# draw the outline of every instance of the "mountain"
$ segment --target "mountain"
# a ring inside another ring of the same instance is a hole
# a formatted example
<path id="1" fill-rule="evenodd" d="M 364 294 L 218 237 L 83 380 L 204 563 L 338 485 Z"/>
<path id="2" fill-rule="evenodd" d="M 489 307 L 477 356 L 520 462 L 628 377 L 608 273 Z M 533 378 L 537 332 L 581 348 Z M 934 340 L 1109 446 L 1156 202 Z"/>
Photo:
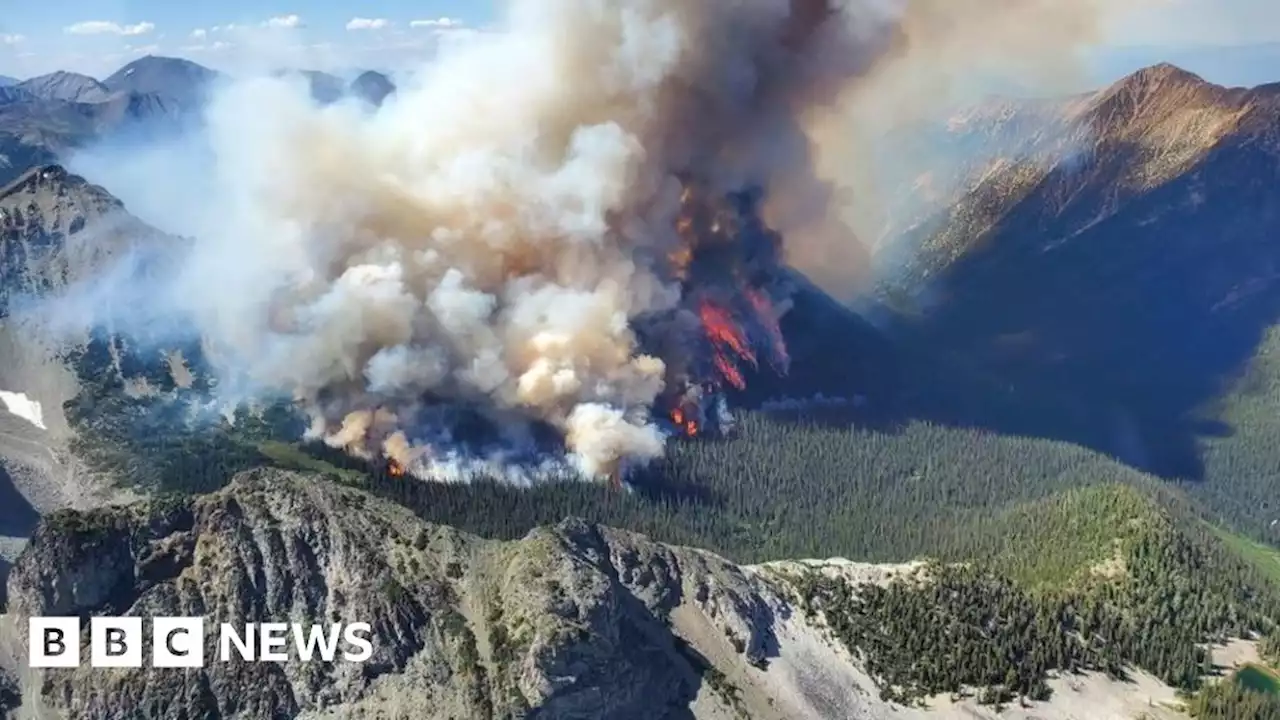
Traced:
<path id="1" fill-rule="evenodd" d="M 1265 42 L 1233 45 L 1143 46 L 1118 47 L 1100 51 L 1092 61 L 1096 75 L 1104 78 L 1101 82 L 1106 83 L 1142 68 L 1162 62 L 1168 62 L 1191 71 L 1213 82 L 1224 85 L 1249 87 L 1280 82 L 1280 43 Z"/>
<path id="2" fill-rule="evenodd" d="M 312 98 L 317 102 L 324 104 L 336 102 L 346 95 L 346 83 L 340 78 L 329 73 L 311 70 L 300 70 L 296 73 L 300 75 L 307 81 Z"/>
<path id="3" fill-rule="evenodd" d="M 91 102 L 43 97 L 21 86 L 0 88 L 0 184 L 7 183 L 29 168 L 58 161 L 77 149 L 97 141 L 131 134 L 151 139 L 180 130 L 193 118 L 194 106 L 184 106 L 180 100 L 156 94 L 127 91 L 111 92 Z M 55 94 L 62 91 L 71 94 L 71 85 L 65 83 L 35 90 Z M 83 93 L 82 97 L 95 97 L 98 91 L 90 88 Z"/>
<path id="4" fill-rule="evenodd" d="M 112 93 L 107 87 L 93 78 L 81 74 L 63 71 L 57 71 L 52 73 L 36 77 L 18 83 L 13 87 L 26 92 L 39 99 L 45 100 L 88 103 L 99 102 L 106 99 Z"/>
<path id="5" fill-rule="evenodd" d="M 83 502 L 20 503 L 50 481 L 26 483 L 13 472 L 13 548 L 34 531 L 8 580 L 11 633 L 31 614 L 198 614 L 236 621 L 372 616 L 380 654 L 361 668 L 222 664 L 194 673 L 21 671 L 12 657 L 0 702 L 17 686 L 26 705 L 86 717 L 124 717 L 120 696 L 154 717 L 629 717 L 996 717 L 1001 703 L 1025 717 L 1175 717 L 1178 697 L 1239 662 L 1262 662 L 1257 638 L 1280 638 L 1280 556 L 1272 496 L 1279 471 L 1280 368 L 1275 267 L 1278 88 L 1225 89 L 1167 64 L 1146 69 L 1095 93 L 1035 102 L 1003 100 L 953 115 L 930 140 L 968 159 L 896 240 L 916 259 L 859 313 L 841 305 L 801 279 L 782 328 L 794 360 L 789 378 L 751 375 L 729 436 L 673 440 L 666 457 L 633 475 L 624 491 L 573 481 L 517 488 L 482 479 L 456 484 L 414 482 L 301 437 L 296 418 L 284 406 L 237 410 L 234 422 L 184 423 L 208 397 L 199 341 L 154 352 L 118 327 L 89 327 L 78 346 L 22 365 L 32 334 L 6 318 L 0 350 L 0 389 L 38 399 L 60 445 L 12 406 L 0 428 L 0 459 L 21 465 L 20 451 L 70 459 Z M 0 248 L 9 288 L 57 288 L 74 250 L 119 223 L 134 237 L 149 232 L 99 189 L 54 167 L 15 183 L 10 206 L 24 217 Z M 105 483 L 155 500 L 102 510 Z M 893 565 L 872 567 L 841 561 L 784 561 L 832 556 Z"/>
<path id="6" fill-rule="evenodd" d="M 14 85 L 20 82 L 19 79 L 7 76 L 0 75 L 0 87 L 6 87 Z"/>
<path id="7" fill-rule="evenodd" d="M 154 96 L 164 103 L 172 104 L 185 111 L 193 111 L 201 107 L 212 85 L 221 77 L 220 73 L 185 59 L 148 55 L 129 63 L 104 80 L 102 84 L 112 92 Z"/>
<path id="8" fill-rule="evenodd" d="M 332 104 L 352 96 L 363 99 L 376 106 L 381 104 L 386 97 L 395 91 L 395 86 L 387 76 L 373 71 L 367 71 L 362 73 L 349 83 L 336 75 L 322 71 L 289 69 L 277 71 L 276 76 L 286 77 L 294 75 L 299 76 L 307 83 L 312 99 L 321 104 Z"/>
<path id="9" fill-rule="evenodd" d="M 389 77 L 376 71 L 365 71 L 355 78 L 349 86 L 348 92 L 354 96 L 359 97 L 376 106 L 380 106 L 385 99 L 396 91 L 396 87 Z"/>
<path id="10" fill-rule="evenodd" d="M 1259 465 L 1271 468 L 1265 476 L 1242 477 L 1226 465 L 1206 466 L 1205 444 L 1224 443 L 1244 429 L 1225 424 L 1222 405 L 1279 318 L 1280 210 L 1269 179 L 1280 171 L 1280 147 L 1273 132 L 1280 115 L 1280 85 L 1225 89 L 1168 64 L 1144 69 L 1099 92 L 1061 103 L 1061 124 L 1072 138 L 1059 150 L 993 158 L 937 221 L 918 225 L 919 234 L 902 241 L 920 250 L 896 288 L 896 298 L 913 295 L 923 301 L 894 332 L 906 356 L 913 358 L 911 415 L 946 424 L 979 427 L 1005 434 L 1055 438 L 1089 446 L 1167 478 L 1183 480 L 1218 511 L 1258 533 L 1275 533 L 1268 478 L 1277 478 L 1275 456 Z M 1238 445 L 1232 466 L 1255 452 Z"/>
<path id="11" fill-rule="evenodd" d="M 104 189 L 68 172 L 59 165 L 32 168 L 0 190 L 0 258 L 21 258 L 21 262 L 0 263 L 0 317 L 11 316 L 11 302 L 18 296 L 55 291 L 86 277 L 111 262 L 135 244 L 158 234 L 127 214 L 122 204 Z"/>
<path id="12" fill-rule="evenodd" d="M 900 612 L 911 605 L 883 605 L 892 596 L 912 597 L 936 575 L 953 584 L 962 580 L 944 568 L 921 565 L 869 566 L 838 560 L 743 567 L 704 551 L 657 543 L 641 535 L 570 519 L 510 541 L 487 540 L 420 520 L 403 508 L 316 475 L 262 470 L 241 474 L 222 491 L 190 500 L 150 502 L 116 509 L 56 513 L 44 521 L 9 577 L 3 636 L 25 638 L 25 620 L 33 615 L 206 615 L 209 626 L 269 621 L 372 623 L 373 656 L 364 665 L 216 662 L 187 673 L 148 668 L 106 674 L 96 669 L 23 671 L 12 656 L 4 664 L 23 693 L 23 710 L 53 715 L 73 709 L 77 719 L 204 717 L 270 718 L 285 717 L 474 718 L 486 717 L 627 718 L 851 718 L 998 717 L 974 698 L 938 701 L 933 710 L 882 699 L 863 662 L 843 644 L 860 613 Z M 1073 680 L 1051 679 L 1058 699 L 1030 704 L 1042 717 L 1069 717 L 1081 710 L 1125 716 L 1175 717 L 1151 700 L 1174 701 L 1173 691 L 1137 670 L 1143 690 L 1130 690 L 1086 670 Z M 841 602 L 855 592 L 877 602 L 858 611 Z M 893 631 L 884 639 L 896 645 L 917 633 Z M 219 652 L 213 632 L 205 637 L 204 653 Z"/>
<path id="13" fill-rule="evenodd" d="M 0 191 L 0 389 L 4 404 L 0 413 L 0 493 L 7 497 L 6 510 L 0 518 L 0 555 L 10 559 L 33 526 L 37 514 L 59 508 L 92 505 L 119 495 L 75 448 L 76 432 L 63 410 L 63 404 L 82 394 L 84 383 L 66 353 L 89 342 L 87 326 L 81 331 L 86 337 L 52 336 L 42 331 L 49 325 L 46 317 L 30 313 L 30 299 L 60 292 L 85 279 L 114 268 L 121 259 L 140 248 L 167 243 L 168 239 L 127 214 L 122 204 L 103 189 L 54 165 L 32 168 Z M 119 376 L 108 367 L 97 383 Z M 61 322 L 75 325 L 75 318 L 66 317 Z"/>
<path id="14" fill-rule="evenodd" d="M 816 630 L 797 618 L 771 583 L 705 552 L 656 544 L 640 536 L 570 520 L 509 543 L 487 541 L 444 527 L 425 524 L 401 508 L 316 478 L 266 471 L 243 475 L 219 493 L 167 508 L 140 507 L 52 517 L 38 533 L 9 580 L 9 611 L 18 619 L 40 614 L 208 614 L 219 621 L 241 624 L 278 616 L 300 621 L 372 622 L 375 655 L 362 667 L 336 665 L 322 673 L 296 662 L 278 666 L 230 662 L 188 675 L 146 670 L 103 676 L 90 670 L 48 674 L 39 699 L 56 709 L 76 708 L 76 718 L 119 718 L 126 698 L 133 718 L 232 716 L 247 718 L 289 717 L 326 707 L 354 716 L 417 718 L 529 716 L 596 718 L 730 717 L 742 711 L 759 718 L 872 717 L 878 702 L 864 696 L 856 668 L 822 643 Z M 216 637 L 209 635 L 205 652 L 217 652 Z"/>

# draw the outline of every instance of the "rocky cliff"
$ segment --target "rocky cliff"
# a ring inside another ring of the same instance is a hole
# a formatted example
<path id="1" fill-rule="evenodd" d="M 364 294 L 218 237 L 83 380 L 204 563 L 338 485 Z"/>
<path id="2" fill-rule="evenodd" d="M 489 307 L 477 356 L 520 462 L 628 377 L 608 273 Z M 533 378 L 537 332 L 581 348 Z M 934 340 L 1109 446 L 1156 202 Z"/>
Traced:
<path id="1" fill-rule="evenodd" d="M 8 579 L 10 631 L 25 639 L 24 619 L 32 615 L 205 615 L 211 622 L 371 622 L 374 654 L 366 664 L 208 662 L 201 670 L 56 670 L 19 672 L 26 695 L 24 711 L 83 720 L 115 718 L 643 718 L 880 718 L 885 706 L 866 692 L 866 677 L 794 614 L 779 583 L 703 551 L 662 545 L 639 535 L 570 520 L 511 542 L 489 541 L 421 521 L 402 508 L 312 476 L 269 469 L 244 473 L 224 490 L 194 500 L 52 514 L 37 531 Z M 205 656 L 216 659 L 216 637 L 208 634 Z"/>
<path id="2" fill-rule="evenodd" d="M 82 380 L 67 359 L 66 351 L 80 342 L 75 337 L 48 333 L 48 318 L 32 311 L 35 300 L 53 295 L 112 267 L 133 248 L 171 240 L 129 215 L 122 204 L 106 191 L 54 164 L 32 168 L 0 190 L 0 401 L 0 494 L 5 500 L 0 516 L 0 558 L 12 559 L 41 513 L 64 507 L 88 507 L 115 492 L 103 487 L 71 448 L 75 435 L 63 412 L 64 403 L 82 393 Z M 8 564 L 0 560 L 0 575 Z M 68 330 L 76 324 L 65 318 Z"/>

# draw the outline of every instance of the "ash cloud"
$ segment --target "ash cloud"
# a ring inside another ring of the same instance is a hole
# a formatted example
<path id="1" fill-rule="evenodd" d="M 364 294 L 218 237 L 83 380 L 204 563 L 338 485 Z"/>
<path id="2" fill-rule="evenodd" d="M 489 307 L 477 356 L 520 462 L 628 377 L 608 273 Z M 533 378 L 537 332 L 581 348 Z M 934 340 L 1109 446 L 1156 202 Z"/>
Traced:
<path id="1" fill-rule="evenodd" d="M 756 187 L 768 191 L 762 216 L 785 237 L 784 256 L 828 287 L 847 291 L 866 279 L 869 252 L 855 234 L 849 215 L 868 176 L 857 168 L 860 150 L 832 139 L 871 116 L 884 123 L 932 106 L 937 86 L 915 78 L 930 67 L 972 67 L 1003 52 L 1054 55 L 1031 38 L 1004 52 L 991 47 L 1016 29 L 1001 14 L 1010 3 L 781 0 L 694 3 L 678 0 L 601 3 L 584 0 L 512 0 L 501 28 L 450 43 L 375 113 L 351 103 L 318 108 L 296 80 L 262 77 L 240 79 L 217 93 L 187 159 L 204 152 L 199 195 L 165 203 L 164 212 L 195 238 L 179 269 L 149 289 L 156 303 L 193 322 L 231 387 L 292 397 L 311 415 L 313 435 L 364 457 L 386 455 L 428 477 L 449 465 L 453 431 L 477 417 L 500 430 L 500 447 L 520 447 L 547 430 L 557 434 L 582 472 L 597 475 L 662 454 L 666 434 L 653 420 L 656 402 L 694 368 L 687 342 L 641 342 L 636 326 L 682 328 L 698 321 L 687 299 L 749 291 L 739 304 L 758 306 L 766 288 L 741 285 L 738 271 L 693 276 L 726 279 L 724 288 L 696 288 L 675 260 L 692 242 L 679 229 L 691 177 L 709 199 Z M 1088 33 L 1062 21 L 1100 11 L 1072 1 L 1013 4 L 1044 12 L 1043 39 Z M 184 182 L 178 166 L 146 180 L 159 185 Z M 130 179 L 110 172 L 98 180 L 113 190 Z M 891 90 L 894 77 L 914 84 Z"/>

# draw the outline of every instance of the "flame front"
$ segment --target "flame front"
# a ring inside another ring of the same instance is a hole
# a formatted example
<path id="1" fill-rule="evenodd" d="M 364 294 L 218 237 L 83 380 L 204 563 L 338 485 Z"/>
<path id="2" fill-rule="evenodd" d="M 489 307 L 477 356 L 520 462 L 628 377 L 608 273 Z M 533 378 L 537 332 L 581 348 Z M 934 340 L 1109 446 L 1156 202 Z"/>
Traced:
<path id="1" fill-rule="evenodd" d="M 669 275 L 680 283 L 683 296 L 682 308 L 697 319 L 697 333 L 661 356 L 681 361 L 672 364 L 664 406 L 677 433 L 692 438 L 710 429 L 725 430 L 728 418 L 721 389 L 746 390 L 748 377 L 744 369 L 758 370 L 763 357 L 774 372 L 785 375 L 790 362 L 772 297 L 787 292 L 781 260 L 781 238 L 761 221 L 758 214 L 759 198 L 754 192 L 716 193 L 694 179 L 682 178 L 683 188 L 673 229 L 677 245 L 666 253 Z"/>
<path id="2" fill-rule="evenodd" d="M 756 357 L 750 346 L 743 330 L 727 310 L 708 301 L 703 301 L 699 307 L 699 314 L 705 334 L 712 346 L 713 362 L 722 380 L 740 390 L 745 389 L 746 382 L 735 361 L 734 356 L 754 367 L 758 366 Z"/>
<path id="3" fill-rule="evenodd" d="M 685 179 L 674 230 L 680 244 L 667 255 L 671 274 L 682 282 L 689 303 L 699 318 L 714 378 L 690 378 L 695 382 L 706 380 L 744 390 L 747 382 L 739 364 L 759 368 L 757 345 L 768 345 L 769 364 L 779 373 L 786 373 L 788 356 L 776 313 L 766 287 L 777 279 L 781 238 L 764 226 L 756 213 L 757 199 L 744 193 L 719 195 L 693 180 Z"/>

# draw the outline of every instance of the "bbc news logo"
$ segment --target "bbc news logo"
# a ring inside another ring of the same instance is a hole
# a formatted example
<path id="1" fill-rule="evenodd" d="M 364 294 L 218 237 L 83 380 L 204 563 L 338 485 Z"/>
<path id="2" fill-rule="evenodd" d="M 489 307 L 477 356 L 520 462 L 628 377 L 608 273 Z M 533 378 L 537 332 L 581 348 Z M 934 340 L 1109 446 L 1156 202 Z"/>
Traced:
<path id="1" fill-rule="evenodd" d="M 249 623 L 241 627 L 224 622 L 218 626 L 218 661 L 225 663 L 235 658 L 251 662 L 285 662 L 291 660 L 333 662 L 339 657 L 346 662 L 364 662 L 372 656 L 371 625 L 358 622 L 349 624 Z M 149 651 L 150 666 L 158 668 L 192 668 L 205 666 L 205 620 L 201 617 L 156 617 L 151 619 L 152 636 Z M 143 668 L 144 650 L 143 617 L 91 617 L 90 621 L 89 658 L 91 667 Z M 29 618 L 29 666 L 33 668 L 68 668 L 81 666 L 81 622 L 79 617 L 45 617 Z"/>

